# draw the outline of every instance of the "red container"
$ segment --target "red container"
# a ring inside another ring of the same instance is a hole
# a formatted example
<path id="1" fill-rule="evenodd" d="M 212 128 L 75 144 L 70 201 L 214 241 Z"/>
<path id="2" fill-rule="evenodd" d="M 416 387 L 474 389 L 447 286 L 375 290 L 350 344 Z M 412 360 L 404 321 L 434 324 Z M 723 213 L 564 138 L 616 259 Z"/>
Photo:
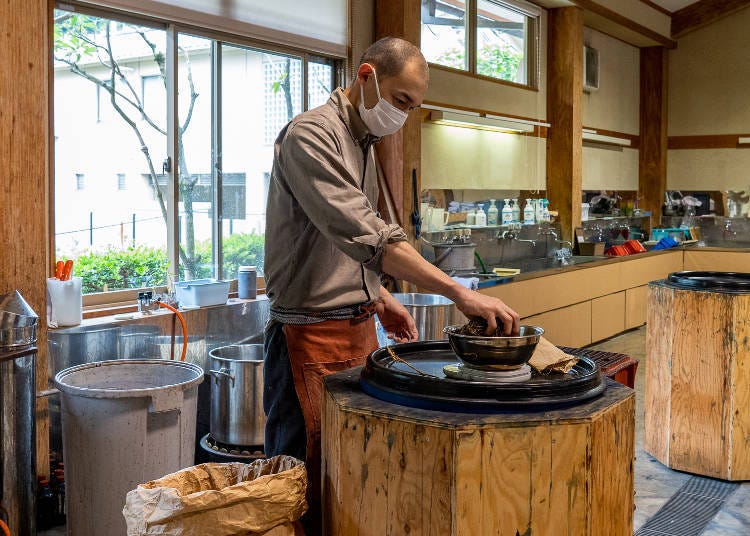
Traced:
<path id="1" fill-rule="evenodd" d="M 637 240 L 629 240 L 623 244 L 629 254 L 641 253 L 646 251 L 645 247 Z"/>
<path id="2" fill-rule="evenodd" d="M 624 256 L 629 255 L 628 249 L 623 245 L 612 245 L 605 253 L 605 255 L 612 256 Z"/>

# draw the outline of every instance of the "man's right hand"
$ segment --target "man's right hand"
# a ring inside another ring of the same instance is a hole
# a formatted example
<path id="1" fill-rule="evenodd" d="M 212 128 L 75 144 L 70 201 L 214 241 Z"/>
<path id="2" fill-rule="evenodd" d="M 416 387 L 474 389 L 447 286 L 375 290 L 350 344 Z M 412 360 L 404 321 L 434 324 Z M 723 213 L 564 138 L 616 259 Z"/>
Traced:
<path id="1" fill-rule="evenodd" d="M 503 335 L 517 335 L 520 331 L 520 323 L 518 314 L 512 309 L 505 304 L 502 300 L 481 294 L 475 291 L 465 289 L 454 300 L 458 309 L 468 317 L 477 317 L 485 319 L 488 326 L 486 334 L 489 335 L 495 332 L 498 327 L 498 319 L 501 323 L 503 328 Z"/>

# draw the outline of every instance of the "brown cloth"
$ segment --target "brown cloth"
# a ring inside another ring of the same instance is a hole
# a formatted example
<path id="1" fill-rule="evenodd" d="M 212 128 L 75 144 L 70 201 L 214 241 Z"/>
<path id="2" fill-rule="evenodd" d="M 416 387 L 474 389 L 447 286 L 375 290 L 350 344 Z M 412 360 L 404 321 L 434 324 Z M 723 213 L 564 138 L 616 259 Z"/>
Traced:
<path id="1" fill-rule="evenodd" d="M 529 362 L 529 363 L 537 372 L 553 372 L 568 373 L 578 361 L 578 358 L 562 351 L 544 337 L 541 337 Z"/>
<path id="2" fill-rule="evenodd" d="M 307 435 L 306 464 L 308 475 L 308 487 L 307 498 L 310 509 L 305 524 L 307 535 L 312 536 L 321 532 L 314 532 L 315 528 L 322 530 L 321 493 L 321 426 L 322 380 L 326 375 L 363 364 L 367 356 L 378 347 L 374 319 L 370 317 L 365 319 L 331 320 L 314 324 L 300 325 L 285 324 L 284 329 L 296 392 L 300 402 L 305 421 Z"/>

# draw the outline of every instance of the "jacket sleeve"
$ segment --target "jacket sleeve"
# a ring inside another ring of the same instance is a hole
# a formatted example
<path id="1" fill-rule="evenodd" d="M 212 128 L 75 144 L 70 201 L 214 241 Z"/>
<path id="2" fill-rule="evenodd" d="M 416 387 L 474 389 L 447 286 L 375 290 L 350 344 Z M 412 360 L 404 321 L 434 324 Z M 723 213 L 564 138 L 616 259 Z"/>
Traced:
<path id="1" fill-rule="evenodd" d="M 362 177 L 353 175 L 344 163 L 339 142 L 325 123 L 302 121 L 291 125 L 280 147 L 279 164 L 287 187 L 306 215 L 320 232 L 344 253 L 373 271 L 380 272 L 382 268 L 382 257 L 387 244 L 407 240 L 406 234 L 400 226 L 387 224 L 377 216 L 368 198 L 360 188 Z"/>

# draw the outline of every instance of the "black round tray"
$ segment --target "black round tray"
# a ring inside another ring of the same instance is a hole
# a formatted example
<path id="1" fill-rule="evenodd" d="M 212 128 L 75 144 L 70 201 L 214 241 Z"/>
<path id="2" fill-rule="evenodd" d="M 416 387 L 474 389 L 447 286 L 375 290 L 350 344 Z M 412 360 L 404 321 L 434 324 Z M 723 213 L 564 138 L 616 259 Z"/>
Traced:
<path id="1" fill-rule="evenodd" d="M 687 289 L 727 292 L 750 292 L 750 273 L 725 272 L 707 271 L 683 271 L 670 274 L 667 279 L 668 284 L 675 287 Z"/>
<path id="2" fill-rule="evenodd" d="M 579 361 L 568 374 L 532 372 L 532 378 L 522 382 L 501 384 L 489 382 L 479 382 L 447 378 L 443 372 L 443 365 L 460 362 L 447 341 L 425 341 L 392 345 L 392 349 L 397 355 L 431 377 L 422 375 L 400 362 L 394 361 L 387 348 L 380 348 L 369 355 L 360 375 L 360 386 L 364 392 L 381 400 L 406 406 L 444 411 L 481 412 L 544 410 L 557 406 L 575 404 L 599 395 L 605 390 L 606 380 L 594 360 L 578 355 Z"/>

